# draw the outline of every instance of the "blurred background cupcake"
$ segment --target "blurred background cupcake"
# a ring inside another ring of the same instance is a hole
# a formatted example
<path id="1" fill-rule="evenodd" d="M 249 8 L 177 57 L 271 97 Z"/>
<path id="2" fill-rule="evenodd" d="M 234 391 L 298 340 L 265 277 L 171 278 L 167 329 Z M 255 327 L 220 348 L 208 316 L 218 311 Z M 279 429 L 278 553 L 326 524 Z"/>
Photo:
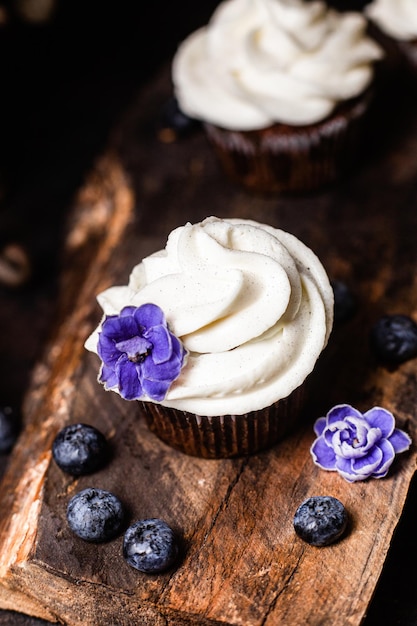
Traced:
<path id="1" fill-rule="evenodd" d="M 391 73 L 403 70 L 417 77 L 417 0 L 374 0 L 365 7 L 365 13 L 370 21 L 372 35 L 377 39 L 384 49 L 386 54 L 386 62 Z"/>
<path id="2" fill-rule="evenodd" d="M 347 172 L 358 159 L 362 127 L 372 96 L 374 76 L 374 62 L 383 56 L 382 50 L 366 33 L 367 21 L 363 14 L 355 11 L 339 12 L 320 1 L 290 0 L 226 0 L 217 8 L 208 24 L 191 34 L 179 47 L 173 61 L 172 74 L 175 94 L 181 109 L 191 117 L 201 120 L 222 166 L 231 179 L 256 192 L 291 192 L 315 190 L 335 181 Z"/>

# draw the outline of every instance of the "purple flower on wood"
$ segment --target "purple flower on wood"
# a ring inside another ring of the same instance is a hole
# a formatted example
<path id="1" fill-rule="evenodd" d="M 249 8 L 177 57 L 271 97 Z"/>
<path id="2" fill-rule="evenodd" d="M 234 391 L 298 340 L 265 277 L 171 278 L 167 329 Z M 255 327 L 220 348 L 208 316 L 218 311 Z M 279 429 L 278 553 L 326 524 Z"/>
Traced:
<path id="1" fill-rule="evenodd" d="M 319 418 L 315 423 L 314 428 L 317 438 L 312 445 L 310 450 L 315 464 L 324 470 L 336 471 L 349 482 L 353 482 L 370 478 L 382 478 L 387 474 L 396 454 L 406 451 L 411 446 L 411 438 L 404 432 L 395 427 L 395 417 L 387 410 L 380 407 L 374 407 L 363 414 L 348 404 L 341 404 L 332 408 L 325 417 Z"/>
<path id="2" fill-rule="evenodd" d="M 98 380 L 108 389 L 118 391 L 124 399 L 131 400 L 149 398 L 156 401 L 163 400 L 172 382 L 178 378 L 187 352 L 181 342 L 168 328 L 163 311 L 156 304 L 145 304 L 139 307 L 127 306 L 117 315 L 106 316 L 102 324 L 97 350 L 102 362 Z"/>

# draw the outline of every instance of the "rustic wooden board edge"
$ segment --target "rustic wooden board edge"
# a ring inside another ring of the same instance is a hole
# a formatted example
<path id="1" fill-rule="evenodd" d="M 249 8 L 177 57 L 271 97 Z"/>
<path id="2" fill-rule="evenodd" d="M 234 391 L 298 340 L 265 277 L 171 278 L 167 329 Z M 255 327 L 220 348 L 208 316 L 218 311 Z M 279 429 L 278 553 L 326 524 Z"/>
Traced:
<path id="1" fill-rule="evenodd" d="M 79 193 L 69 218 L 66 244 L 63 261 L 64 269 L 60 283 L 60 308 L 43 357 L 34 369 L 31 384 L 26 395 L 23 409 L 24 427 L 17 443 L 0 487 L 0 501 L 3 512 L 0 522 L 0 607 L 25 612 L 33 616 L 51 620 L 56 618 L 44 604 L 31 595 L 27 588 L 22 591 L 14 573 L 16 567 L 27 567 L 36 541 L 37 516 L 41 507 L 43 481 L 52 456 L 44 450 L 49 450 L 56 432 L 66 423 L 70 407 L 66 401 L 72 375 L 83 355 L 85 338 L 94 325 L 85 310 L 86 294 L 96 293 L 108 285 L 103 284 L 104 270 L 122 233 L 133 220 L 133 197 L 124 171 L 115 155 L 110 152 L 102 157 Z M 22 527 L 28 530 L 22 534 Z M 80 282 L 80 274 L 85 279 Z"/>
<path id="2" fill-rule="evenodd" d="M 149 602 L 141 602 L 139 606 L 128 594 L 119 593 L 114 595 L 114 589 L 101 585 L 92 585 L 84 581 L 78 581 L 62 576 L 57 576 L 55 571 L 47 572 L 44 565 L 31 561 L 14 568 L 15 584 L 21 586 L 22 604 L 26 609 L 27 614 L 56 623 L 70 624 L 72 626 L 100 626 L 104 624 L 116 624 L 120 626 L 130 626 L 134 615 L 135 623 L 145 626 L 229 626 L 224 620 L 205 619 L 200 615 L 189 612 L 181 612 Z M 43 605 L 42 595 L 37 588 L 37 581 L 41 574 L 44 585 L 49 585 L 50 592 L 49 601 L 47 610 Z M 107 611 L 101 611 L 101 607 L 105 607 L 108 603 L 110 593 L 114 607 L 113 616 L 109 617 Z M 75 584 L 79 589 L 80 593 L 74 596 L 72 588 Z M 26 595 L 29 589 L 30 596 Z"/>

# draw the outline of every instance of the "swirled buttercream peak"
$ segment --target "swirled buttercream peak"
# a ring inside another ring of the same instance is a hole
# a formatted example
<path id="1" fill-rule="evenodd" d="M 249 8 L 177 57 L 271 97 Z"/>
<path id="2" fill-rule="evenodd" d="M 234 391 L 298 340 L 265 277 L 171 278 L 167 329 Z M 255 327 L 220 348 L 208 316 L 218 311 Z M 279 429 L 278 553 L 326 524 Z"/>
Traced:
<path id="1" fill-rule="evenodd" d="M 328 338 L 332 323 L 333 309 L 333 293 L 322 265 L 313 252 L 293 236 L 280 230 L 248 220 L 227 220 L 211 217 L 197 224 L 188 223 L 176 229 L 169 235 L 165 248 L 147 257 L 133 269 L 127 286 L 113 287 L 100 294 L 98 300 L 106 315 L 116 314 L 124 307 L 154 303 L 164 311 L 169 328 L 181 341 L 188 353 L 187 362 L 180 375 L 173 383 L 161 404 L 203 415 L 239 414 L 262 408 L 286 396 L 299 386 L 311 371 Z M 96 352 L 99 327 L 88 340 L 86 346 Z"/>

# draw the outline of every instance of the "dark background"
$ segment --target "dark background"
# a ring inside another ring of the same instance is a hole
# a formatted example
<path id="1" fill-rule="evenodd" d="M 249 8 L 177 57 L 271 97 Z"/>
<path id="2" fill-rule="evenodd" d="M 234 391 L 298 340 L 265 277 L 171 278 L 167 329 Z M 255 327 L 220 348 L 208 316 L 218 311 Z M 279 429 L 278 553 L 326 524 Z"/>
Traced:
<path id="1" fill-rule="evenodd" d="M 19 10 L 28 0 L 0 4 L 4 21 L 0 26 L 1 91 L 0 104 L 0 254 L 10 242 L 18 242 L 28 252 L 33 276 L 20 290 L 4 289 L 0 283 L 0 326 L 8 329 L 0 337 L 0 368 L 5 372 L 0 378 L 0 403 L 18 404 L 27 382 L 27 373 L 47 328 L 56 275 L 59 269 L 62 228 L 72 197 L 104 147 L 110 130 L 134 94 L 164 60 L 171 57 L 180 39 L 209 17 L 216 2 L 193 3 L 156 0 L 152 2 L 100 2 L 96 0 L 54 0 L 54 12 L 42 22 L 28 21 Z M 42 5 L 41 0 L 29 0 L 32 5 Z"/>
<path id="2" fill-rule="evenodd" d="M 192 30 L 205 23 L 218 3 L 214 0 L 186 1 L 154 0 L 150 2 L 101 2 L 97 0 L 52 0 L 52 12 L 43 12 L 42 19 L 36 21 L 25 9 L 27 1 L 0 2 L 0 256 L 9 243 L 17 243 L 27 253 L 31 269 L 31 277 L 21 285 L 13 288 L 0 284 L 0 406 L 12 406 L 18 415 L 34 362 L 40 357 L 54 313 L 56 287 L 60 269 L 60 251 L 65 219 L 75 194 L 106 144 L 110 131 L 133 97 L 159 66 L 171 58 L 179 42 Z M 405 511 L 397 532 L 365 626 L 384 624 L 409 626 L 417 624 L 416 575 L 413 571 L 417 558 L 417 535 L 415 531 L 416 489 L 413 484 Z M 7 611 L 0 611 L 0 625 L 31 626 L 44 624 L 39 620 Z M 339 8 L 360 8 L 365 3 L 360 1 L 332 2 Z M 8 454 L 0 454 L 0 477 L 7 464 Z M 36 5 L 42 16 L 42 1 L 31 0 L 32 9 Z"/>

